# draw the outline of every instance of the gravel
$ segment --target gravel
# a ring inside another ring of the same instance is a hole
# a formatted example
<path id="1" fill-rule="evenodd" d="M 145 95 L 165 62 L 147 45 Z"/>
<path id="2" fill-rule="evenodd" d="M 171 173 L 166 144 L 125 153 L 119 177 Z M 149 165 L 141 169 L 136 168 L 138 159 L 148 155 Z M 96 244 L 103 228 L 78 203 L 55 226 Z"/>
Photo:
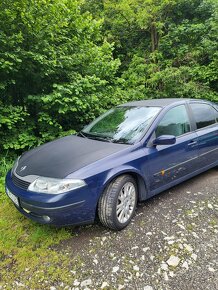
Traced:
<path id="1" fill-rule="evenodd" d="M 122 231 L 114 232 L 106 229 L 99 224 L 90 226 L 73 228 L 72 232 L 75 236 L 59 245 L 57 250 L 72 255 L 72 257 L 79 256 L 83 263 L 76 271 L 77 278 L 74 285 L 65 285 L 65 289 L 122 289 L 165 290 L 169 289 L 176 290 L 190 289 L 195 290 L 218 290 L 218 253 L 217 249 L 218 239 L 218 169 L 213 169 L 161 194 L 139 205 L 132 223 Z"/>

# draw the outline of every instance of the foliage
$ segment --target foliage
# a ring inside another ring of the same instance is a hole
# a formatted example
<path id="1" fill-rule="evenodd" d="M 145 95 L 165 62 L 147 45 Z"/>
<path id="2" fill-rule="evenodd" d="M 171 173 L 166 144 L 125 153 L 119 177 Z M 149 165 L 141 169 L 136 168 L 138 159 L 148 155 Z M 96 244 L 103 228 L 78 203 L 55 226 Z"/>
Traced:
<path id="1" fill-rule="evenodd" d="M 218 48 L 218 5 L 216 0 L 161 0 L 107 0 L 103 1 L 91 0 L 3 0 L 0 4 L 0 122 L 0 156 L 17 154 L 29 148 L 58 137 L 74 133 L 106 109 L 119 103 L 131 100 L 164 97 L 183 97 L 204 98 L 218 102 L 217 86 Z"/>
<path id="2" fill-rule="evenodd" d="M 40 0 L 34 1 L 16 0 L 14 1 L 4 1 L 0 3 L 0 8 L 2 12 L 0 16 L 1 35 L 0 40 L 0 121 L 1 130 L 0 137 L 0 145 L 5 149 L 22 150 L 61 135 L 63 131 L 75 132 L 76 129 L 100 113 L 102 109 L 100 102 L 106 107 L 113 103 L 113 93 L 116 81 L 116 72 L 120 62 L 112 57 L 113 45 L 104 40 L 100 32 L 101 21 L 94 20 L 88 12 L 80 13 L 79 1 Z"/>
<path id="3" fill-rule="evenodd" d="M 120 0 L 118 1 L 106 1 L 106 21 L 105 28 L 110 38 L 114 39 L 117 54 L 122 61 L 121 70 L 121 75 L 125 81 L 125 89 L 128 95 L 132 95 L 136 98 L 183 97 L 204 98 L 214 101 L 218 101 L 217 86 L 217 64 L 218 36 L 217 21 L 218 7 L 216 1 L 202 1 L 198 0 L 192 1 L 181 0 L 179 1 L 162 1 L 154 0 L 150 1 L 132 0 L 125 1 Z"/>

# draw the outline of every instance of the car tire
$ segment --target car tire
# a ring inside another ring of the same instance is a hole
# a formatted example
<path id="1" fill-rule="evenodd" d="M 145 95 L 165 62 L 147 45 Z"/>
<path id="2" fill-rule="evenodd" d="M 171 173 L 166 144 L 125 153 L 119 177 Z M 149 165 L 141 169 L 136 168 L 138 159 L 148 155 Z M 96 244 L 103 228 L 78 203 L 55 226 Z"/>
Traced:
<path id="1" fill-rule="evenodd" d="M 98 215 L 100 220 L 102 224 L 111 229 L 116 230 L 121 230 L 127 226 L 130 222 L 135 212 L 137 201 L 138 194 L 137 185 L 135 179 L 130 175 L 122 175 L 112 181 L 106 188 L 101 196 L 99 200 L 98 207 Z"/>

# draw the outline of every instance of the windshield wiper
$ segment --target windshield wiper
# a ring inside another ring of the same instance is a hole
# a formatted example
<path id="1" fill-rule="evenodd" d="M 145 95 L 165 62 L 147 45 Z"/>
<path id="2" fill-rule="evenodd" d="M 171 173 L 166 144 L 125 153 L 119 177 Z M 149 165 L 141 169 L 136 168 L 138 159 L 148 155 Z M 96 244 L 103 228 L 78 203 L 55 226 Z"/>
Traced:
<path id="1" fill-rule="evenodd" d="M 81 131 L 77 134 L 77 135 L 82 137 L 90 139 L 103 141 L 108 142 L 112 142 L 112 139 L 109 137 L 105 136 L 101 136 L 93 134 L 88 133 Z"/>
<path id="2" fill-rule="evenodd" d="M 125 138 L 122 138 L 118 139 L 111 139 L 111 142 L 120 144 L 124 144 L 129 145 L 129 144 Z"/>
<path id="3" fill-rule="evenodd" d="M 89 138 L 81 131 L 77 133 L 77 136 L 80 136 L 84 138 Z"/>
<path id="4" fill-rule="evenodd" d="M 107 142 L 112 142 L 112 141 L 110 137 L 95 135 L 89 135 L 88 137 L 91 139 L 102 141 Z"/>

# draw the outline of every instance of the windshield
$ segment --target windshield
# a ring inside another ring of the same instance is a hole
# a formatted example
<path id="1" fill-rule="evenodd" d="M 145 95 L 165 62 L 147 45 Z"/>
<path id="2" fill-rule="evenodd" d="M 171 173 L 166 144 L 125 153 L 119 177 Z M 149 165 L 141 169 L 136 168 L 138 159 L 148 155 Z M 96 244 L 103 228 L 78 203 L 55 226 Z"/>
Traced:
<path id="1" fill-rule="evenodd" d="M 111 109 L 107 112 L 99 117 L 83 129 L 79 134 L 85 137 L 111 142 L 129 144 L 133 144 L 142 137 L 144 133 L 160 110 L 160 107 L 139 107 L 122 106 Z"/>

